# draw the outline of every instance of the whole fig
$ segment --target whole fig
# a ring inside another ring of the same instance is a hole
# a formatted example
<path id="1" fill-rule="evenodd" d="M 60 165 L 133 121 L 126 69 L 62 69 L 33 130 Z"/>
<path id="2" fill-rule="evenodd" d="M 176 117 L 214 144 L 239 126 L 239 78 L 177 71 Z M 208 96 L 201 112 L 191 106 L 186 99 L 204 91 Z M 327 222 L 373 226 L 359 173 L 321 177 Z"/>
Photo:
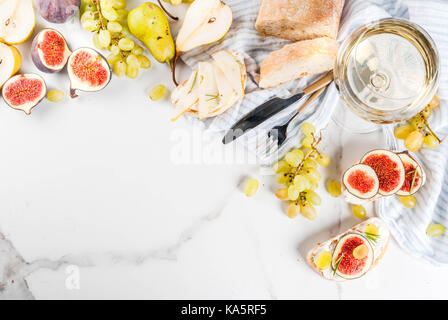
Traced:
<path id="1" fill-rule="evenodd" d="M 38 0 L 38 5 L 39 11 L 42 17 L 46 20 L 53 23 L 64 23 L 72 17 L 79 11 L 81 0 Z"/>

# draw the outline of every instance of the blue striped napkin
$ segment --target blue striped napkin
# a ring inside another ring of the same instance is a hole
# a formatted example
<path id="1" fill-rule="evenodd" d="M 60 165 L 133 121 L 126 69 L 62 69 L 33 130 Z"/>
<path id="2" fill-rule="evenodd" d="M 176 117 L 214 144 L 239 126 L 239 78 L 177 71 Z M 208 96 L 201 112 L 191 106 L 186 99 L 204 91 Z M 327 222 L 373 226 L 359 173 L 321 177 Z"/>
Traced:
<path id="1" fill-rule="evenodd" d="M 416 155 L 427 171 L 427 183 L 416 195 L 418 206 L 412 210 L 404 208 L 395 197 L 383 198 L 375 203 L 377 214 L 387 222 L 394 237 L 404 250 L 412 255 L 435 264 L 448 264 L 448 235 L 436 238 L 429 238 L 424 231 L 430 223 L 439 223 L 448 227 L 448 182 L 445 178 L 448 174 L 448 146 L 445 142 L 436 150 L 425 149 Z M 223 133 L 245 114 L 266 101 L 276 96 L 287 97 L 317 77 L 305 77 L 268 90 L 260 90 L 257 85 L 259 65 L 270 52 L 281 48 L 290 41 L 269 37 L 261 37 L 254 27 L 261 0 L 224 0 L 232 9 L 234 17 L 233 24 L 226 38 L 218 43 L 201 47 L 180 56 L 186 64 L 194 68 L 199 61 L 209 60 L 211 53 L 225 49 L 236 50 L 244 54 L 248 75 L 248 79 L 245 98 L 239 104 L 220 116 L 202 122 L 191 119 L 197 125 L 201 125 L 208 130 Z M 428 31 L 437 44 L 441 60 L 441 82 L 438 95 L 443 105 L 448 96 L 448 40 L 447 36 L 448 1 L 438 0 L 421 1 L 415 0 L 346 0 L 339 32 L 338 39 L 342 40 L 352 31 L 365 23 L 387 17 L 405 18 L 415 22 Z M 338 93 L 332 84 L 322 97 L 297 117 L 297 123 L 305 120 L 313 123 L 319 131 L 327 125 L 338 102 Z M 276 125 L 283 123 L 297 110 L 298 105 L 292 105 L 236 141 L 245 144 L 248 150 L 256 154 L 268 130 Z M 448 112 L 440 107 L 431 118 L 433 128 L 441 137 L 448 133 Z M 393 136 L 393 127 L 384 126 L 385 145 L 390 149 L 403 150 L 402 142 L 397 142 Z M 289 138 L 280 151 L 280 155 L 299 142 L 301 138 L 298 132 L 299 126 L 291 125 Z"/>

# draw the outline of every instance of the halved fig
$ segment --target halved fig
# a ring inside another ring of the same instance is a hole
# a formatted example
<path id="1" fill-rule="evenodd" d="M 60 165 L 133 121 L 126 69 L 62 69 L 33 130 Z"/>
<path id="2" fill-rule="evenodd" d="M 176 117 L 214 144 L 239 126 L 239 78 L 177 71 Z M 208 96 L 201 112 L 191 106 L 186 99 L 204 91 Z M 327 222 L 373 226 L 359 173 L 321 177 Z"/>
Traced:
<path id="1" fill-rule="evenodd" d="M 393 152 L 386 150 L 379 149 L 368 152 L 359 163 L 365 164 L 373 168 L 377 175 L 379 180 L 379 193 L 385 196 L 394 194 L 400 190 L 405 180 L 405 171 L 404 166 L 399 156 Z"/>
<path id="2" fill-rule="evenodd" d="M 77 97 L 76 90 L 91 92 L 99 91 L 107 86 L 111 79 L 111 69 L 106 59 L 99 53 L 95 50 L 90 48 L 79 48 L 73 52 L 69 59 L 67 68 L 69 77 L 71 82 L 70 95 L 73 98 Z"/>
<path id="3" fill-rule="evenodd" d="M 374 251 L 368 240 L 362 235 L 355 233 L 348 233 L 339 240 L 333 252 L 332 265 L 333 270 L 336 270 L 336 274 L 345 279 L 353 279 L 361 277 L 368 272 L 372 265 L 374 260 Z M 362 255 L 358 255 L 360 251 L 362 251 Z"/>
<path id="4" fill-rule="evenodd" d="M 46 85 L 43 78 L 36 74 L 19 74 L 9 79 L 4 85 L 2 91 L 2 96 L 5 102 L 12 108 L 24 111 L 28 116 L 31 112 L 31 109 L 35 107 L 46 95 Z"/>
<path id="5" fill-rule="evenodd" d="M 34 63 L 39 70 L 48 73 L 60 72 L 66 64 L 71 52 L 68 47 L 65 38 L 58 31 L 51 29 L 44 29 L 36 35 L 32 43 L 31 56 Z"/>
<path id="6" fill-rule="evenodd" d="M 401 159 L 403 163 L 405 170 L 405 180 L 401 189 L 396 194 L 402 196 L 411 195 L 417 192 L 424 184 L 426 180 L 426 175 L 421 165 L 405 151 L 401 153 L 397 153 Z"/>
<path id="7" fill-rule="evenodd" d="M 343 183 L 348 192 L 357 197 L 363 199 L 369 199 L 373 197 L 378 193 L 379 187 L 379 180 L 377 175 L 375 171 L 370 166 L 362 164 L 358 164 L 353 166 L 346 171 L 343 176 Z"/>

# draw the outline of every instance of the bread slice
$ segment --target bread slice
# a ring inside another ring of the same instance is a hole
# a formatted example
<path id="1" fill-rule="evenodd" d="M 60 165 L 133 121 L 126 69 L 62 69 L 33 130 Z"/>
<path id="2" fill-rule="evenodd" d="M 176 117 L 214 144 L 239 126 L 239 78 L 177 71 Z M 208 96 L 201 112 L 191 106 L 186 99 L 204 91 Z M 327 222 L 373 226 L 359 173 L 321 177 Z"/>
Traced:
<path id="1" fill-rule="evenodd" d="M 337 35 L 340 20 L 345 0 L 263 0 L 255 25 L 256 29 L 262 34 L 266 36 L 273 36 L 295 41 L 310 39 L 326 36 L 335 39 Z"/>
<path id="2" fill-rule="evenodd" d="M 334 271 L 331 266 L 325 270 L 320 270 L 316 265 L 315 261 L 321 252 L 328 251 L 332 254 L 340 238 L 350 233 L 359 234 L 364 235 L 364 230 L 368 224 L 372 224 L 378 227 L 379 231 L 379 236 L 376 242 L 369 240 L 372 245 L 374 252 L 373 262 L 369 270 L 369 271 L 378 264 L 384 255 L 388 246 L 390 239 L 390 234 L 387 226 L 384 221 L 377 217 L 373 217 L 364 221 L 343 233 L 333 237 L 322 243 L 318 243 L 316 247 L 309 251 L 306 259 L 308 263 L 312 268 L 314 270 L 323 277 L 329 280 L 340 281 L 345 281 L 348 280 L 338 275 L 334 275 Z"/>
<path id="3" fill-rule="evenodd" d="M 322 37 L 311 40 L 305 40 L 292 44 L 287 45 L 281 49 L 273 52 L 261 63 L 260 70 L 260 81 L 259 86 L 262 88 L 270 88 L 301 77 L 308 75 L 321 73 L 333 69 L 335 63 L 338 46 L 336 40 L 326 37 Z"/>

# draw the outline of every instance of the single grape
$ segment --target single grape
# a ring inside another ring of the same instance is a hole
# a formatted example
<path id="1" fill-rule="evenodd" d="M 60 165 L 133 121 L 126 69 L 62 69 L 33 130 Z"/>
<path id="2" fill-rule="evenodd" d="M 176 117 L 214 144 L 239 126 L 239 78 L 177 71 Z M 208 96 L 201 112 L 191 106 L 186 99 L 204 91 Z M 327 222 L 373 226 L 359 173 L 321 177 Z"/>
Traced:
<path id="1" fill-rule="evenodd" d="M 287 216 L 290 218 L 295 218 L 297 215 L 297 205 L 294 203 L 290 203 L 287 210 Z"/>
<path id="2" fill-rule="evenodd" d="M 259 183 L 257 179 L 250 179 L 246 184 L 244 191 L 245 195 L 249 197 L 253 196 L 257 191 L 259 186 Z"/>
<path id="3" fill-rule="evenodd" d="M 138 45 L 135 45 L 131 52 L 133 54 L 137 56 L 142 55 L 144 52 L 144 48 Z"/>
<path id="4" fill-rule="evenodd" d="M 81 23 L 84 30 L 91 32 L 96 31 L 99 29 L 99 23 L 96 21 L 92 19 L 87 19 Z"/>
<path id="5" fill-rule="evenodd" d="M 119 61 L 117 61 L 114 66 L 114 72 L 117 76 L 121 77 L 121 76 L 125 75 L 127 68 L 127 66 L 125 62 L 121 60 Z"/>
<path id="6" fill-rule="evenodd" d="M 445 228 L 443 225 L 437 224 L 431 224 L 427 227 L 426 232 L 426 234 L 431 237 L 435 237 L 443 235 L 445 232 Z"/>
<path id="7" fill-rule="evenodd" d="M 304 161 L 303 166 L 303 168 L 316 168 L 318 167 L 317 162 L 312 159 L 313 158 L 309 157 Z"/>
<path id="8" fill-rule="evenodd" d="M 100 5 L 102 10 L 106 10 L 111 9 L 113 8 L 114 2 L 116 0 L 100 0 Z"/>
<path id="9" fill-rule="evenodd" d="M 325 167 L 329 165 L 331 160 L 330 161 L 330 157 L 328 155 L 321 153 L 320 153 L 317 158 L 316 160 L 318 164 Z"/>
<path id="10" fill-rule="evenodd" d="M 313 137 L 309 136 L 305 137 L 302 141 L 302 146 L 310 149 L 312 145 L 313 141 Z"/>
<path id="11" fill-rule="evenodd" d="M 324 251 L 320 253 L 316 260 L 316 267 L 321 270 L 325 270 L 329 268 L 331 264 L 332 258 L 332 254 L 328 251 Z"/>
<path id="12" fill-rule="evenodd" d="M 410 209 L 415 207 L 416 205 L 416 200 L 414 196 L 410 195 L 408 196 L 398 196 L 398 197 L 400 201 L 406 208 L 410 208 Z"/>
<path id="13" fill-rule="evenodd" d="M 63 91 L 59 90 L 49 90 L 47 94 L 47 99 L 52 102 L 59 102 L 63 100 L 65 95 Z"/>
<path id="14" fill-rule="evenodd" d="M 294 178 L 293 183 L 296 188 L 301 192 L 311 187 L 309 180 L 302 175 L 296 175 Z"/>
<path id="15" fill-rule="evenodd" d="M 122 25 L 119 22 L 111 21 L 107 23 L 107 29 L 111 32 L 118 33 L 122 31 L 123 29 Z"/>
<path id="16" fill-rule="evenodd" d="M 287 182 L 288 178 L 288 176 L 284 173 L 286 172 L 280 172 L 276 174 L 276 181 L 280 184 L 285 184 Z"/>
<path id="17" fill-rule="evenodd" d="M 299 152 L 290 152 L 286 153 L 285 158 L 285 159 L 287 162 L 289 164 L 294 167 L 296 167 L 299 165 L 303 158 L 303 153 Z"/>
<path id="18" fill-rule="evenodd" d="M 277 190 L 275 194 L 277 198 L 279 198 L 281 200 L 287 200 L 288 198 L 288 188 L 281 188 Z"/>
<path id="19" fill-rule="evenodd" d="M 98 39 L 100 44 L 103 48 L 107 48 L 109 45 L 111 41 L 111 34 L 109 30 L 107 30 L 101 29 L 98 34 Z"/>
<path id="20" fill-rule="evenodd" d="M 434 109 L 439 107 L 440 106 L 440 102 L 437 96 L 434 96 L 428 105 L 430 108 Z"/>
<path id="21" fill-rule="evenodd" d="M 274 172 L 286 171 L 290 169 L 292 167 L 286 162 L 287 161 L 283 159 L 278 161 L 273 165 L 273 168 Z"/>
<path id="22" fill-rule="evenodd" d="M 306 201 L 307 201 L 314 205 L 320 205 L 322 202 L 321 198 L 315 191 L 311 190 L 305 190 L 305 195 Z"/>
<path id="23" fill-rule="evenodd" d="M 321 178 L 321 175 L 317 169 L 315 168 L 307 168 L 302 170 L 306 178 L 314 180 L 318 183 Z"/>
<path id="24" fill-rule="evenodd" d="M 327 188 L 328 191 L 332 197 L 336 197 L 336 198 L 340 196 L 342 192 L 341 190 L 341 186 L 339 182 L 335 180 L 333 180 L 328 183 Z"/>
<path id="25" fill-rule="evenodd" d="M 293 201 L 297 200 L 300 194 L 300 190 L 294 185 L 292 185 L 288 187 L 288 199 L 292 201 Z"/>
<path id="26" fill-rule="evenodd" d="M 139 63 L 140 67 L 143 69 L 149 69 L 151 67 L 151 63 L 149 59 L 145 56 L 143 55 L 139 55 L 137 56 Z"/>
<path id="27" fill-rule="evenodd" d="M 166 92 L 166 87 L 160 84 L 161 85 L 157 85 L 153 88 L 151 90 L 149 95 L 151 100 L 156 101 L 164 97 L 164 96 Z"/>
<path id="28" fill-rule="evenodd" d="M 394 134 L 397 139 L 406 139 L 409 135 L 411 132 L 415 130 L 413 126 L 411 125 L 402 125 L 404 126 L 399 126 L 394 129 Z"/>
<path id="29" fill-rule="evenodd" d="M 303 216 L 310 220 L 314 220 L 317 216 L 317 214 L 316 210 L 313 206 L 309 204 L 304 204 L 306 205 L 300 205 L 300 211 Z"/>
<path id="30" fill-rule="evenodd" d="M 95 13 L 91 11 L 85 11 L 81 16 L 80 20 L 81 22 L 82 23 L 87 20 L 95 20 Z"/>
<path id="31" fill-rule="evenodd" d="M 116 55 L 112 53 L 108 55 L 107 60 L 111 66 L 114 66 L 116 62 L 120 61 L 123 58 L 119 55 Z"/>
<path id="32" fill-rule="evenodd" d="M 121 51 L 121 49 L 117 46 L 119 45 L 113 44 L 110 48 L 111 53 L 115 55 L 120 55 Z"/>
<path id="33" fill-rule="evenodd" d="M 135 44 L 134 43 L 131 39 L 125 38 L 123 38 L 119 40 L 118 45 L 121 50 L 126 51 L 131 51 L 134 47 Z"/>
<path id="34" fill-rule="evenodd" d="M 129 78 L 134 79 L 138 76 L 139 71 L 139 67 L 138 64 L 128 64 L 127 62 L 126 74 Z"/>
<path id="35" fill-rule="evenodd" d="M 428 106 L 430 105 L 426 106 L 424 110 L 420 112 L 422 113 L 420 114 L 422 114 L 424 118 L 428 119 L 430 116 L 432 112 L 432 109 Z"/>
<path id="36" fill-rule="evenodd" d="M 119 15 L 117 11 L 118 10 L 112 9 L 114 8 L 106 9 L 102 8 L 101 12 L 103 16 L 103 17 L 109 21 L 115 21 L 119 20 Z"/>
<path id="37" fill-rule="evenodd" d="M 313 124 L 304 122 L 301 127 L 303 133 L 308 137 L 312 137 L 314 134 L 316 130 Z"/>
<path id="38" fill-rule="evenodd" d="M 369 233 L 375 235 L 379 235 L 379 231 L 378 227 L 374 224 L 370 224 L 372 223 L 369 224 L 365 227 L 364 232 Z"/>
<path id="39" fill-rule="evenodd" d="M 411 132 L 405 140 L 404 144 L 407 149 L 412 152 L 415 152 L 421 149 L 423 145 L 424 141 L 424 139 L 423 135 L 420 131 L 414 130 L 416 131 Z"/>
<path id="40" fill-rule="evenodd" d="M 362 219 L 366 217 L 366 209 L 361 205 L 353 205 L 352 210 L 353 213 L 355 217 Z"/>
<path id="41" fill-rule="evenodd" d="M 113 8 L 118 9 L 122 9 L 126 8 L 127 5 L 126 0 L 114 0 L 113 3 Z"/>
<path id="42" fill-rule="evenodd" d="M 139 67 L 139 62 L 137 56 L 133 55 L 135 54 L 131 54 L 126 58 L 126 62 L 129 66 L 129 64 L 132 64 L 138 67 Z"/>
<path id="43" fill-rule="evenodd" d="M 429 148 L 434 149 L 438 147 L 439 143 L 438 139 L 434 136 L 431 134 L 427 134 L 426 136 L 425 134 L 424 142 Z"/>
<path id="44" fill-rule="evenodd" d="M 93 39 L 93 43 L 96 48 L 100 50 L 104 49 L 106 47 L 103 47 L 99 39 L 99 35 L 98 33 L 94 33 L 93 36 L 92 41 Z"/>

